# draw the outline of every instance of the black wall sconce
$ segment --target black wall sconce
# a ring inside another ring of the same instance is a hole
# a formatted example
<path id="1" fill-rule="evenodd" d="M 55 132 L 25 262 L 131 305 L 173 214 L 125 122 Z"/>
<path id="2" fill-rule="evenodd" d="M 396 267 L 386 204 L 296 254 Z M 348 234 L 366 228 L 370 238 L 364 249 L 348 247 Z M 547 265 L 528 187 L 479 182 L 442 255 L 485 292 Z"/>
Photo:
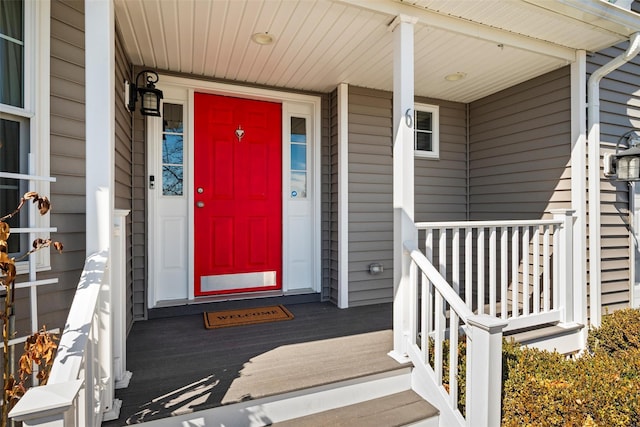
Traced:
<path id="1" fill-rule="evenodd" d="M 163 97 L 163 92 L 154 86 L 158 81 L 158 75 L 155 71 L 149 70 L 143 70 L 136 75 L 135 83 L 125 82 L 125 98 L 127 101 L 127 108 L 132 113 L 135 109 L 135 105 L 138 99 L 138 93 L 141 99 L 140 114 L 147 116 L 153 116 L 160 117 L 160 101 Z M 138 82 L 141 75 L 145 75 L 146 86 L 140 87 Z"/>
<path id="2" fill-rule="evenodd" d="M 619 181 L 640 181 L 640 138 L 637 137 L 636 132 L 640 129 L 633 129 L 622 135 L 617 141 L 615 154 L 608 153 L 604 155 L 604 175 L 611 178 L 614 178 Z M 619 152 L 619 145 L 624 139 L 628 140 L 626 144 L 628 148 Z"/>

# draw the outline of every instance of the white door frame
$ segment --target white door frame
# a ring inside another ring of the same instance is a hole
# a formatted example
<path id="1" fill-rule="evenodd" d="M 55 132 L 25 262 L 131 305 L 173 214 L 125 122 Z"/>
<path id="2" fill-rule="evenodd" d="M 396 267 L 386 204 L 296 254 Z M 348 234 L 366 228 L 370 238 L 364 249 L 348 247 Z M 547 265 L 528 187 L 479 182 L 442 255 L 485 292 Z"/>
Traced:
<path id="1" fill-rule="evenodd" d="M 287 240 L 289 229 L 286 219 L 289 211 L 288 185 L 289 177 L 284 163 L 288 158 L 289 143 L 287 133 L 289 116 L 286 111 L 296 111 L 295 106 L 307 106 L 312 118 L 311 128 L 313 143 L 310 155 L 312 173 L 309 184 L 312 207 L 311 211 L 312 233 L 313 283 L 307 292 L 321 292 L 321 220 L 320 216 L 321 196 L 321 98 L 316 96 L 284 92 L 267 89 L 246 87 L 174 76 L 160 75 L 158 89 L 168 90 L 173 94 L 181 92 L 185 94 L 184 105 L 185 148 L 184 157 L 184 186 L 187 215 L 187 250 L 187 267 L 184 290 L 177 282 L 173 286 L 180 287 L 172 298 L 176 305 L 195 300 L 194 285 L 194 224 L 193 220 L 194 208 L 193 170 L 194 164 L 193 154 L 194 134 L 194 93 L 198 92 L 282 103 L 283 136 L 283 187 L 282 191 L 283 207 L 283 265 L 282 294 L 288 294 L 289 285 L 285 267 L 287 252 Z M 155 253 L 167 246 L 158 241 L 158 219 L 154 210 L 154 200 L 161 190 L 161 179 L 157 179 L 156 190 L 150 190 L 147 184 L 147 194 L 149 198 L 149 209 L 147 215 L 149 236 L 148 241 L 149 266 L 148 301 L 149 309 L 154 307 L 162 300 L 164 305 L 172 305 L 163 299 L 157 264 L 162 258 Z M 162 127 L 161 121 L 148 121 L 147 147 L 151 147 L 151 143 L 161 137 Z M 152 158 L 153 150 L 149 149 L 147 157 L 148 166 L 147 181 L 157 161 Z M 301 293 L 298 289 L 290 293 Z M 165 101 L 170 102 L 170 98 L 165 97 Z"/>

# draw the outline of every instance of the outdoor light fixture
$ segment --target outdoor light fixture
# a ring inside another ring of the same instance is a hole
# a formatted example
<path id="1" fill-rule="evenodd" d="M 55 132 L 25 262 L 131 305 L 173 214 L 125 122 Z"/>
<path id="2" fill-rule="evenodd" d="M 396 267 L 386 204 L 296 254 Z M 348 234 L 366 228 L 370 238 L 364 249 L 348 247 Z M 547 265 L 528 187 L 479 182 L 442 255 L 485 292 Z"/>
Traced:
<path id="1" fill-rule="evenodd" d="M 143 70 L 136 76 L 135 83 L 125 83 L 125 90 L 129 93 L 125 94 L 125 99 L 128 99 L 127 107 L 130 112 L 135 111 L 135 105 L 138 99 L 138 94 L 140 95 L 141 101 L 140 111 L 142 115 L 161 117 L 160 108 L 160 101 L 163 97 L 163 92 L 160 90 L 155 88 L 155 85 L 158 81 L 158 75 L 155 71 L 149 70 Z M 146 86 L 140 87 L 138 84 L 139 78 L 144 74 L 146 81 Z"/>
<path id="2" fill-rule="evenodd" d="M 612 154 L 608 153 L 604 155 L 604 175 L 608 177 L 615 177 L 619 181 L 640 181 L 640 139 L 634 133 L 640 129 L 634 129 L 627 132 L 620 137 L 616 145 L 616 153 Z M 627 150 L 619 151 L 620 142 L 625 139 L 627 140 Z"/>

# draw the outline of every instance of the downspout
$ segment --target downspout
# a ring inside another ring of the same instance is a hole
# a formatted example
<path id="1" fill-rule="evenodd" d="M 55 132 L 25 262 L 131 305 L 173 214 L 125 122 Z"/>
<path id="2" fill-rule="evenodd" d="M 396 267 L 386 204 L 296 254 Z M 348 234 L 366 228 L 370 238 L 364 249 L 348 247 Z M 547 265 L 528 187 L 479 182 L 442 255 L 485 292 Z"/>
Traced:
<path id="1" fill-rule="evenodd" d="M 640 52 L 640 33 L 635 33 L 631 36 L 628 49 L 624 53 L 613 59 L 593 72 L 588 81 L 588 121 L 589 125 L 588 142 L 588 176 L 589 252 L 590 322 L 591 327 L 600 327 L 601 315 L 601 264 L 600 201 L 600 98 L 599 94 L 600 82 L 604 77 L 629 61 Z"/>

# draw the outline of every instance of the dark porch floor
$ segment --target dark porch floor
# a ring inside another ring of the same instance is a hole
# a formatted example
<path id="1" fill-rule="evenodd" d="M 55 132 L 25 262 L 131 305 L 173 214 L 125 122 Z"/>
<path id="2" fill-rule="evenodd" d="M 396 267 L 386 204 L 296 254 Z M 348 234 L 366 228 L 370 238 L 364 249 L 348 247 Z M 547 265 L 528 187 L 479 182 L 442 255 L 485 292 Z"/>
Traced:
<path id="1" fill-rule="evenodd" d="M 173 413 L 196 411 L 220 406 L 224 398 L 229 399 L 229 390 L 247 363 L 259 356 L 284 346 L 392 329 L 392 307 L 390 303 L 344 309 L 340 309 L 331 303 L 310 302 L 285 305 L 296 317 L 289 321 L 208 330 L 204 328 L 202 311 L 235 308 L 235 303 L 219 303 L 184 307 L 191 314 L 176 316 L 182 310 L 158 310 L 153 316 L 169 315 L 175 317 L 161 317 L 135 323 L 127 340 L 127 369 L 134 374 L 128 388 L 116 390 L 116 397 L 123 401 L 119 420 L 104 422 L 102 426 L 119 426 L 168 417 Z M 308 366 L 298 366 L 296 370 L 305 369 L 312 372 L 315 364 L 323 362 L 304 356 L 309 359 Z M 378 364 L 395 363 L 382 352 L 375 349 L 376 353 L 381 353 Z M 271 353 L 277 357 L 286 358 L 289 353 L 294 360 L 296 354 L 279 351 Z M 275 303 L 266 298 L 257 305 L 270 305 Z M 286 382 L 288 378 L 279 378 L 280 383 Z M 300 365 L 300 357 L 295 362 Z"/>

